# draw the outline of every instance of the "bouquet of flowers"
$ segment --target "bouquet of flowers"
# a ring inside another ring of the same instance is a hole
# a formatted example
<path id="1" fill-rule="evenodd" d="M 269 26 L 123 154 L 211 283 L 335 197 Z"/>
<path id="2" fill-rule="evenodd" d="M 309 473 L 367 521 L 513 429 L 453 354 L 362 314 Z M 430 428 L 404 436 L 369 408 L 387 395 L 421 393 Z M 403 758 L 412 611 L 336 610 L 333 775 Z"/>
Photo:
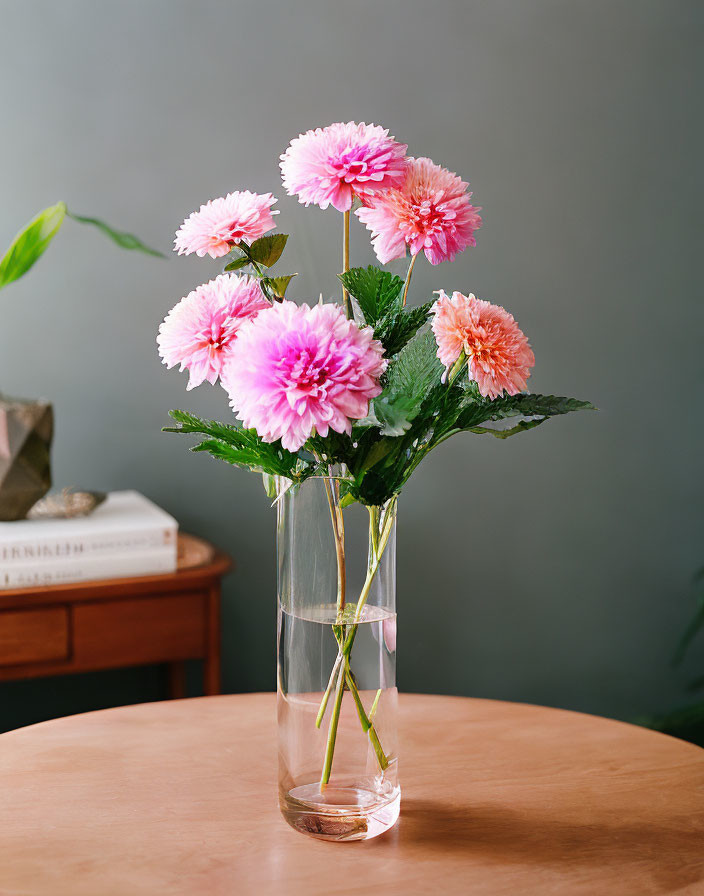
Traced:
<path id="1" fill-rule="evenodd" d="M 174 240 L 177 253 L 224 259 L 224 272 L 187 295 L 166 315 L 157 339 L 162 362 L 189 372 L 188 388 L 220 380 L 236 416 L 227 422 L 207 421 L 179 409 L 171 412 L 176 425 L 166 431 L 197 434 L 206 437 L 192 449 L 264 475 L 269 496 L 279 498 L 313 476 L 324 476 L 337 552 L 337 604 L 332 626 L 337 652 L 315 721 L 318 728 L 333 701 L 319 789 L 324 790 L 330 779 L 341 702 L 346 691 L 351 694 L 382 771 L 390 764 L 373 722 L 375 707 L 365 709 L 350 664 L 352 646 L 392 528 L 398 496 L 414 470 L 432 450 L 457 433 L 487 434 L 503 439 L 536 426 L 553 416 L 593 407 L 589 402 L 525 391 L 535 359 L 527 338 L 508 311 L 463 289 L 418 303 L 411 301 L 413 269 L 421 253 L 434 266 L 473 246 L 482 221 L 465 181 L 427 158 L 407 156 L 407 148 L 379 126 L 348 122 L 308 131 L 293 140 L 280 159 L 283 187 L 307 206 L 332 207 L 342 214 L 341 302 L 295 303 L 285 297 L 295 274 L 273 274 L 289 238 L 275 230 L 275 196 L 241 190 L 208 202 L 184 221 Z M 367 507 L 369 515 L 369 557 L 364 585 L 353 603 L 346 594 L 343 509 L 352 503 Z M 371 241 L 380 265 L 406 257 L 409 265 L 403 279 L 380 266 L 350 267 L 349 233 L 352 214 L 371 232 Z"/>

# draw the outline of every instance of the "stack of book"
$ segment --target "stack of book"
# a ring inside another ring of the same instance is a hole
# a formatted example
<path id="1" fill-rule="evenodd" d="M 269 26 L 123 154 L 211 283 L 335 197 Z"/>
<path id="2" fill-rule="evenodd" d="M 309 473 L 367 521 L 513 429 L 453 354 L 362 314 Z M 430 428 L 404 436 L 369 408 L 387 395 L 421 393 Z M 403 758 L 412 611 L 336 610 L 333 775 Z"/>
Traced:
<path id="1" fill-rule="evenodd" d="M 175 519 L 136 491 L 113 492 L 88 516 L 69 519 L 42 519 L 0 522 L 0 589 L 43 586 L 100 579 L 130 577 L 170 572 L 176 570 L 178 525 Z"/>

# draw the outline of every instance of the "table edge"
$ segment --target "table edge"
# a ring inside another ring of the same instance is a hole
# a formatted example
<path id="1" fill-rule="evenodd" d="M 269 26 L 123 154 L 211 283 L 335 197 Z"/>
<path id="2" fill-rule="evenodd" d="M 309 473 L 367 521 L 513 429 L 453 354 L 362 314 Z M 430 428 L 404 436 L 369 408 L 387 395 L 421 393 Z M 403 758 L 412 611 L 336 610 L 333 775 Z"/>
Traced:
<path id="1" fill-rule="evenodd" d="M 581 716 L 603 723 L 633 729 L 643 736 L 662 738 L 677 744 L 679 749 L 688 749 L 704 762 L 704 748 L 691 742 L 634 723 L 582 711 L 525 702 L 502 700 L 491 698 L 454 695 L 400 692 L 399 696 L 401 701 L 407 698 L 430 700 L 438 699 L 460 702 L 466 704 L 494 704 L 501 707 L 543 711 L 559 714 Z M 196 701 L 232 701 L 241 698 L 251 698 L 264 697 L 271 700 L 273 711 L 276 692 L 270 691 L 252 691 L 254 692 L 231 693 L 135 703 L 72 714 L 42 721 L 0 733 L 0 747 L 14 735 L 45 726 L 64 724 L 75 718 L 101 716 L 106 713 L 117 713 L 134 709 L 145 710 L 156 705 L 175 706 Z"/>

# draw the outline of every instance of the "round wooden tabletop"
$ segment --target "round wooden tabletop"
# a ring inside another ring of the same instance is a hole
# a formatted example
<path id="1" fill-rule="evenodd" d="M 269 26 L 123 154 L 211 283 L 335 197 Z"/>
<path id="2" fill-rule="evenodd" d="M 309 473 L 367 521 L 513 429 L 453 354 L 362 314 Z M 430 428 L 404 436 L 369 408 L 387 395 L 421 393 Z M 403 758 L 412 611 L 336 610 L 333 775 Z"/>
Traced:
<path id="1" fill-rule="evenodd" d="M 400 696 L 402 809 L 399 825 L 377 839 L 358 843 L 329 843 L 307 838 L 288 827 L 278 813 L 274 697 L 268 694 L 214 697 L 134 706 L 60 719 L 0 735 L 0 895 L 5 896 L 204 896 L 322 894 L 326 896 L 418 894 L 634 896 L 704 893 L 704 751 L 692 745 L 616 721 L 539 707 L 460 698 L 404 695 Z"/>

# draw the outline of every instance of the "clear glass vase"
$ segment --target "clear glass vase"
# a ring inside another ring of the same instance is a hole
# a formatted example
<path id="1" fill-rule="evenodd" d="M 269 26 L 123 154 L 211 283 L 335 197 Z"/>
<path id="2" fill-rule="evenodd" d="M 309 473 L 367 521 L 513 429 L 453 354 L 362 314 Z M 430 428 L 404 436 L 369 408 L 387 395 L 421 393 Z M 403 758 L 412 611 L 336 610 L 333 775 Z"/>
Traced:
<path id="1" fill-rule="evenodd" d="M 333 475 L 308 479 L 301 486 L 284 492 L 278 500 L 278 659 L 277 691 L 280 807 L 287 822 L 297 830 L 322 839 L 341 841 L 371 839 L 393 826 L 398 817 L 400 805 L 397 750 L 395 559 L 396 499 L 380 507 L 366 507 L 354 502 L 345 507 L 344 479 Z"/>

